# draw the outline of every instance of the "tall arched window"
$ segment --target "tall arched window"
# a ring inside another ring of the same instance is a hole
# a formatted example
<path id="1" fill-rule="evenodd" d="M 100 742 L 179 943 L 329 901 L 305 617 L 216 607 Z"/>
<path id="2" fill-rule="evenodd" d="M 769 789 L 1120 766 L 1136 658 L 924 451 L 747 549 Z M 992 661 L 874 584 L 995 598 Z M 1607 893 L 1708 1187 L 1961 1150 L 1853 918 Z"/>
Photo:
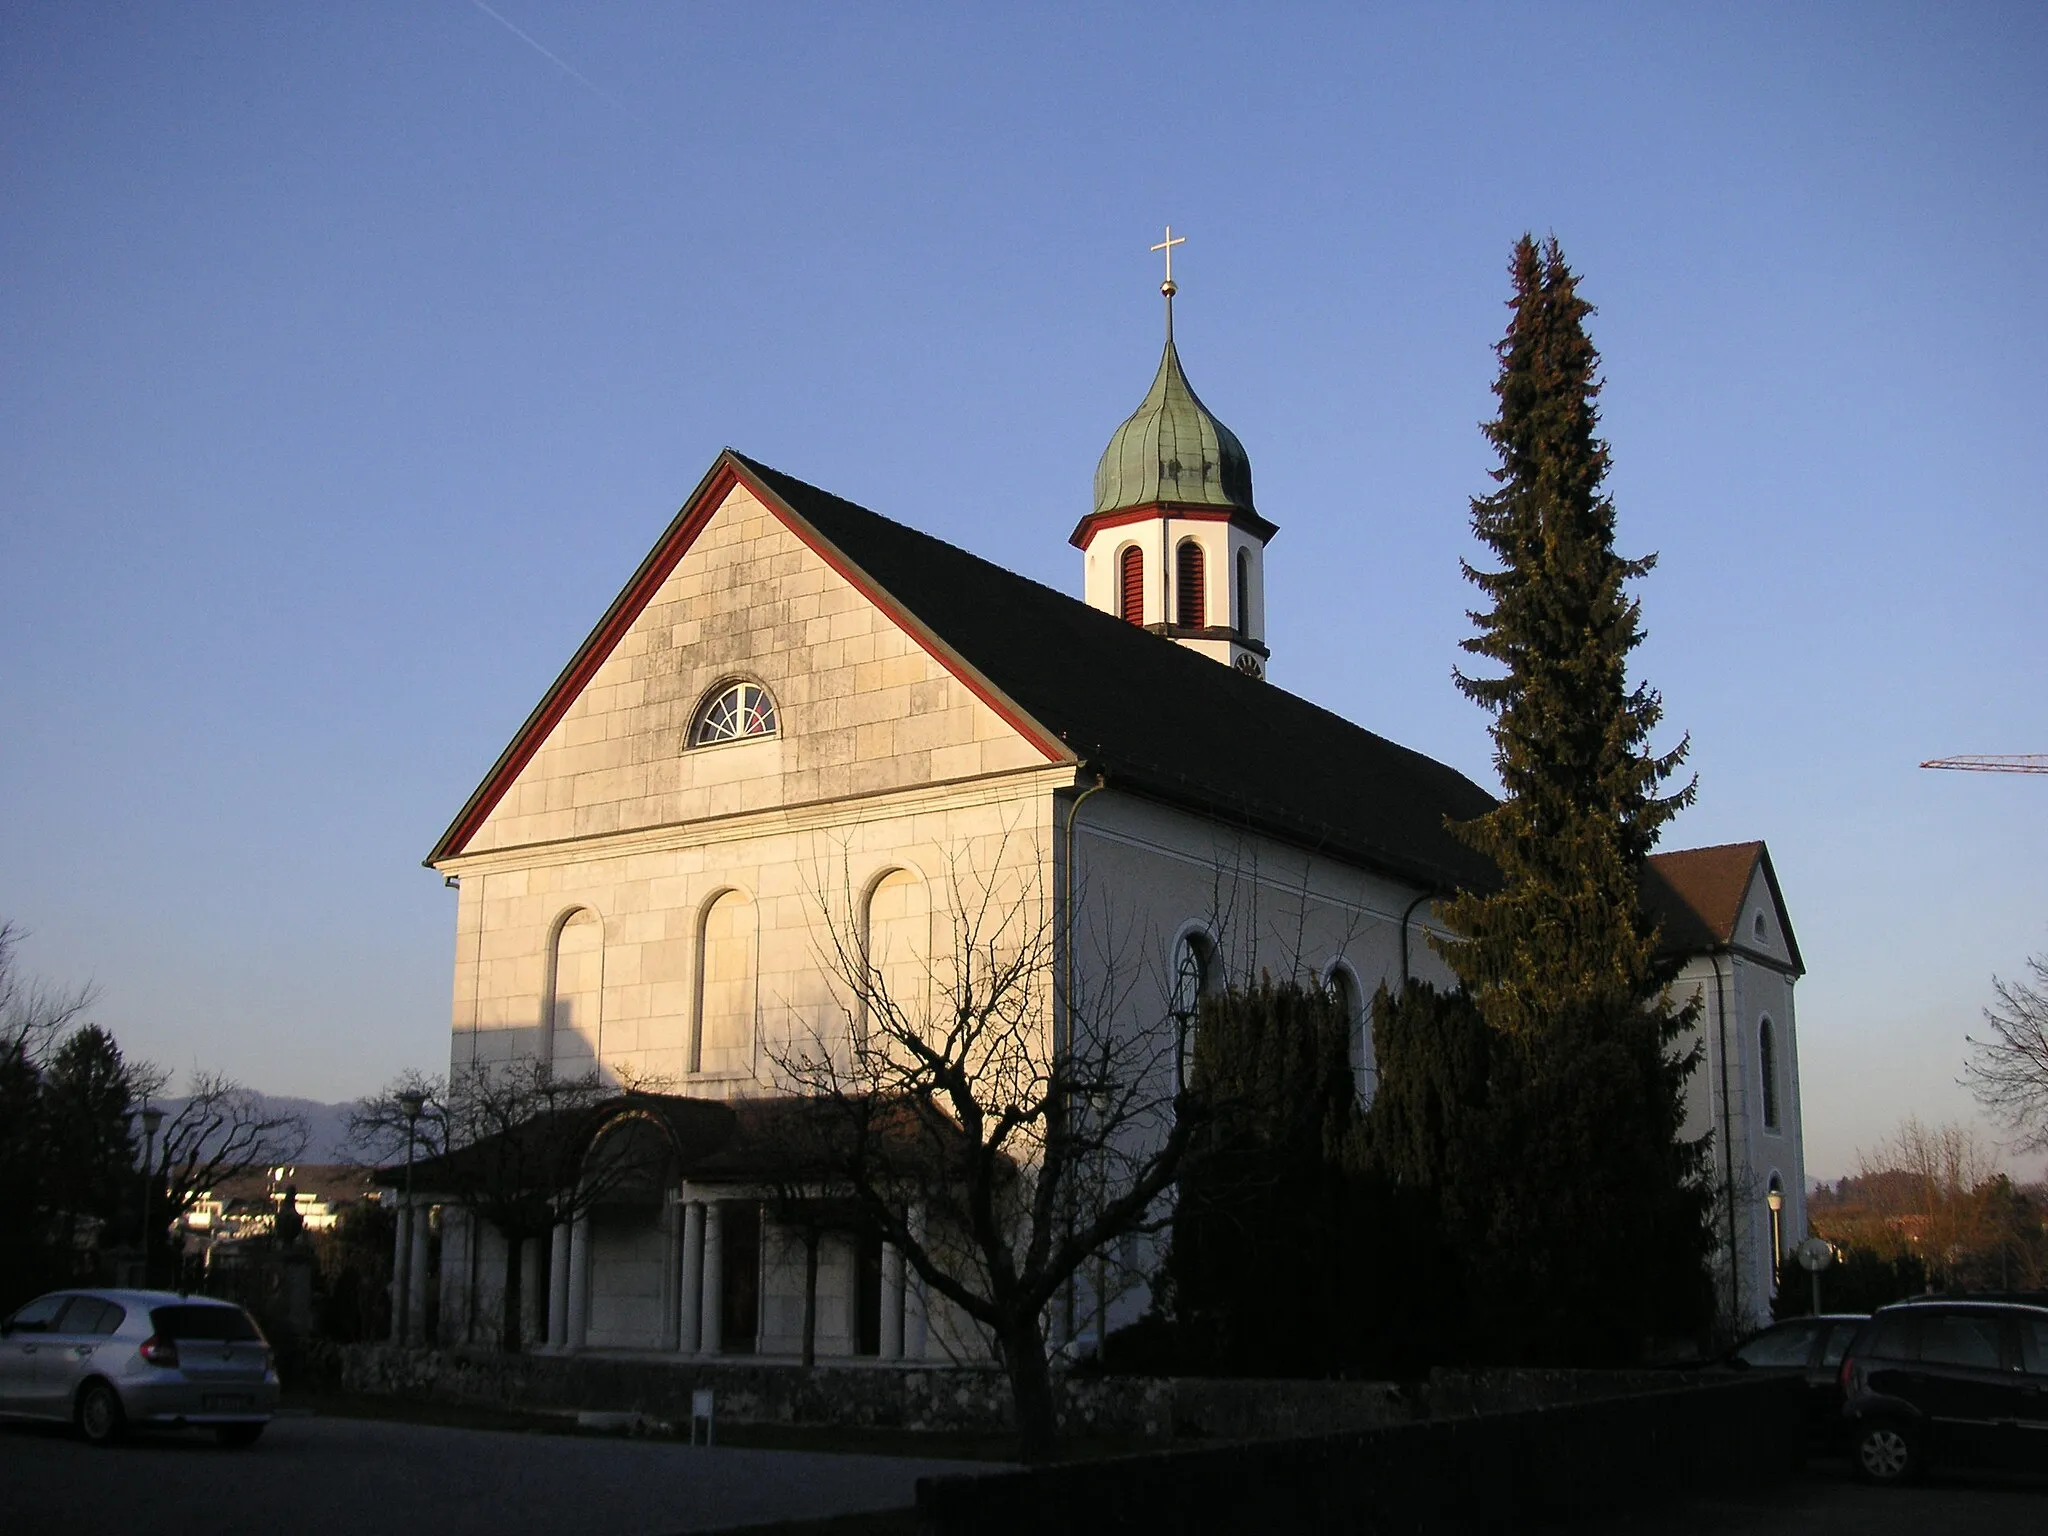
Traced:
<path id="1" fill-rule="evenodd" d="M 1361 1106 L 1369 1106 L 1376 1093 L 1378 1074 L 1375 1049 L 1368 1016 L 1361 1006 L 1360 987 L 1348 964 L 1341 961 L 1331 967 L 1326 983 L 1331 1000 L 1345 1026 L 1355 1090 Z"/>
<path id="2" fill-rule="evenodd" d="M 766 690 L 751 682 L 739 681 L 725 684 L 714 690 L 699 709 L 689 739 L 691 746 L 702 746 L 754 737 L 773 736 L 778 728 L 776 709 Z"/>
<path id="3" fill-rule="evenodd" d="M 1179 1035 L 1180 1049 L 1178 1055 L 1180 1082 L 1185 1086 L 1192 1073 L 1194 1047 L 1201 1003 L 1215 988 L 1214 946 L 1208 935 L 1200 930 L 1190 930 L 1182 935 L 1175 947 L 1171 997 L 1171 1013 Z"/>
<path id="4" fill-rule="evenodd" d="M 548 957 L 542 1055 L 556 1073 L 574 1078 L 594 1069 L 598 1063 L 600 1046 L 603 946 L 602 927 L 594 911 L 579 907 L 559 920 Z"/>
<path id="5" fill-rule="evenodd" d="M 1764 1018 L 1759 1026 L 1759 1063 L 1761 1078 L 1763 1121 L 1766 1130 L 1778 1130 L 1780 1122 L 1777 1066 L 1774 1028 L 1770 1019 Z"/>
<path id="6" fill-rule="evenodd" d="M 921 1032 L 929 1022 L 930 912 L 925 884 L 908 870 L 895 869 L 878 881 L 869 895 L 864 926 L 865 949 L 872 999 L 864 998 L 860 1022 L 869 1031 L 876 1026 Z M 877 1019 L 876 1015 L 885 1009 L 894 1019 Z"/>
<path id="7" fill-rule="evenodd" d="M 1142 552 L 1135 544 L 1127 547 L 1119 554 L 1119 615 L 1132 624 L 1142 624 L 1144 619 L 1144 560 Z"/>
<path id="8" fill-rule="evenodd" d="M 1248 551 L 1242 548 L 1237 552 L 1235 564 L 1235 604 L 1236 628 L 1240 634 L 1249 637 L 1251 633 L 1250 594 L 1250 564 Z"/>
<path id="9" fill-rule="evenodd" d="M 1201 628 L 1206 626 L 1205 569 L 1203 550 L 1199 542 L 1191 538 L 1182 540 L 1176 551 L 1176 620 L 1181 627 Z"/>
<path id="10" fill-rule="evenodd" d="M 727 890 L 714 899 L 703 915 L 698 949 L 696 1019 L 691 1042 L 689 1070 L 693 1072 L 740 1073 L 752 1071 L 756 1008 L 755 963 L 755 914 L 752 902 L 743 891 Z"/>

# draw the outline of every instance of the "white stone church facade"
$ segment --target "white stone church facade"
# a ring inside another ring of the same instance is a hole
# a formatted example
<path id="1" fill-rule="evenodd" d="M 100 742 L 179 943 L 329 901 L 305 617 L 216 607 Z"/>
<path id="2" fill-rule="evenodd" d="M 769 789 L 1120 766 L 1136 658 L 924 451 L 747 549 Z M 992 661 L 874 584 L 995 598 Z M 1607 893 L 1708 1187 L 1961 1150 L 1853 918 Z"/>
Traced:
<path id="1" fill-rule="evenodd" d="M 1451 979 L 1426 941 L 1433 899 L 1486 872 L 1443 828 L 1493 803 L 1457 772 L 1334 716 L 1268 682 L 1263 559 L 1276 528 L 1254 509 L 1245 451 L 1191 392 L 1170 339 L 1151 391 L 1102 456 L 1093 510 L 1076 528 L 1085 602 L 1052 591 L 731 451 L 721 454 L 427 859 L 458 888 L 451 1066 L 536 1059 L 756 1111 L 777 1097 L 779 1046 L 849 1027 L 822 953 L 841 922 L 910 988 L 944 942 L 962 871 L 1039 906 L 1075 966 L 1108 964 L 1080 935 L 1116 933 L 1132 1017 L 1160 1016 L 1225 976 L 1308 975 L 1335 989 L 1352 1013 L 1360 1093 L 1374 1084 L 1367 1002 L 1380 983 Z M 1801 965 L 1767 854 L 1757 844 L 1660 856 L 1659 909 L 1689 955 L 1684 984 L 1702 989 L 1706 1061 L 1692 1083 L 1696 1128 L 1715 1131 L 1725 1299 L 1746 1320 L 1766 1316 L 1772 1287 L 1771 1180 L 1781 1191 L 1776 1252 L 1805 1235 L 1793 986 Z M 805 1266 L 742 1157 L 679 1166 L 659 1202 L 593 1212 L 526 1249 L 527 1334 L 550 1347 L 794 1358 L 800 1342 Z M 821 1359 L 986 1359 L 986 1341 L 922 1290 L 895 1252 L 840 1236 L 819 1252 L 815 1344 Z M 504 1248 L 487 1224 L 422 1188 L 399 1245 L 414 1335 L 424 1332 L 432 1211 L 440 1341 L 491 1340 Z M 1085 1330 L 1128 1321 L 1145 1298 L 1132 1291 L 1079 1307 Z"/>

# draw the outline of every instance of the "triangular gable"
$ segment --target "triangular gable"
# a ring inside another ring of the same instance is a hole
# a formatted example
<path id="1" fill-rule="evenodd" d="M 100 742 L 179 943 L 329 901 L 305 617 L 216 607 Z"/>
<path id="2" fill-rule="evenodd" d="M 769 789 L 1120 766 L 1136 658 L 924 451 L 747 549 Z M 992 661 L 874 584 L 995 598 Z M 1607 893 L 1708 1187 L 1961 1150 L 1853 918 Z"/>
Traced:
<path id="1" fill-rule="evenodd" d="M 1672 952 L 1687 953 L 1738 947 L 1777 960 L 1744 929 L 1745 915 L 1753 912 L 1756 900 L 1767 900 L 1774 925 L 1795 973 L 1804 974 L 1803 963 L 1766 845 L 1759 841 L 1664 852 L 1651 857 L 1645 888 L 1645 901 L 1662 926 L 1664 947 Z"/>
<path id="2" fill-rule="evenodd" d="M 424 861 L 429 867 L 462 853 L 658 593 L 710 521 L 740 486 L 820 559 L 878 609 L 934 661 L 1049 762 L 1075 761 L 1073 753 L 934 633 L 727 448 L 721 454 Z"/>

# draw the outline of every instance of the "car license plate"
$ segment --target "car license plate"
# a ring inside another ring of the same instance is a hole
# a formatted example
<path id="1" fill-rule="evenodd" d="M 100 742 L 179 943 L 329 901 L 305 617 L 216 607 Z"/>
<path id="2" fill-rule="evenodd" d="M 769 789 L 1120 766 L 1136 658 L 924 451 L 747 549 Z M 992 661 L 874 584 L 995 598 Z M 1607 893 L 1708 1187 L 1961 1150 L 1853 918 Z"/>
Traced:
<path id="1" fill-rule="evenodd" d="M 207 1394 L 202 1396 L 202 1410 L 207 1411 L 225 1411 L 248 1410 L 252 1405 L 252 1398 L 246 1394 Z"/>

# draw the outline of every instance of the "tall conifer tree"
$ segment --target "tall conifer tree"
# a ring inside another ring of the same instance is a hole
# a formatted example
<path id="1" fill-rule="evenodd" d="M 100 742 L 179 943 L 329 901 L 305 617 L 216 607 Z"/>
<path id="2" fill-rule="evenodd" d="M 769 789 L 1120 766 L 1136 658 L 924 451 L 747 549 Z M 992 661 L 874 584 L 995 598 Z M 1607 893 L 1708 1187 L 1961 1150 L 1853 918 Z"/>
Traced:
<path id="1" fill-rule="evenodd" d="M 1490 1265 L 1477 1296 L 1507 1352 L 1566 1360 L 1630 1354 L 1646 1335 L 1686 1327 L 1701 1300 L 1707 1198 L 1698 1176 L 1705 1144 L 1682 1141 L 1684 1079 L 1695 1059 L 1674 1049 L 1691 1015 L 1664 1002 L 1654 929 L 1640 902 L 1645 863 L 1663 825 L 1693 798 L 1694 784 L 1661 793 L 1684 759 L 1686 742 L 1659 756 L 1647 744 L 1662 712 L 1658 694 L 1627 679 L 1627 657 L 1642 641 L 1639 606 L 1624 588 L 1655 563 L 1615 552 L 1615 507 L 1604 489 L 1609 448 L 1598 436 L 1598 355 L 1583 325 L 1591 313 L 1554 237 L 1541 245 L 1526 235 L 1514 249 L 1510 327 L 1499 346 L 1498 416 L 1483 429 L 1499 454 L 1495 493 L 1472 501 L 1472 527 L 1499 567 L 1464 571 L 1490 602 L 1463 648 L 1501 668 L 1498 676 L 1456 672 L 1459 689 L 1494 714 L 1495 761 L 1506 795 L 1498 809 L 1453 829 L 1498 866 L 1499 886 L 1446 902 L 1443 914 L 1458 935 L 1440 946 L 1492 1033 L 1487 1160 L 1496 1173 L 1483 1234 Z"/>

